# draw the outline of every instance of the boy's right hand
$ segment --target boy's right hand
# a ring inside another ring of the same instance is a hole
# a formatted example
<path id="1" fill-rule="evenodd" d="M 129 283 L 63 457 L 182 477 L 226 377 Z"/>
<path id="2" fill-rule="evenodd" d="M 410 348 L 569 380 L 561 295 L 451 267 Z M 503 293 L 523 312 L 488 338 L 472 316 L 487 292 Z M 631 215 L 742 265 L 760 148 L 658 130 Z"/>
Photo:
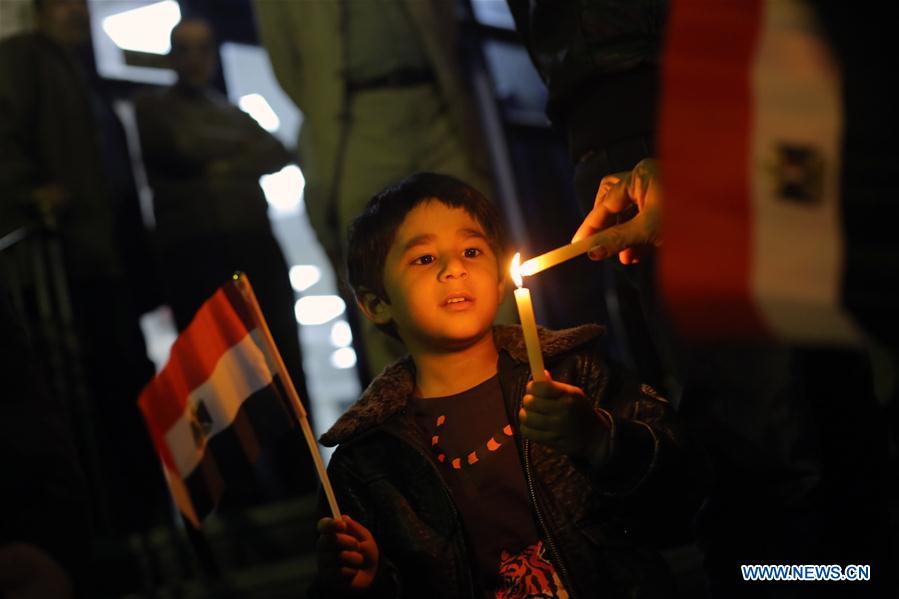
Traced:
<path id="1" fill-rule="evenodd" d="M 316 526 L 320 535 L 316 545 L 319 574 L 322 585 L 335 590 L 344 591 L 352 590 L 361 591 L 368 589 L 373 584 L 378 567 L 379 559 L 378 547 L 370 531 L 362 525 L 344 514 L 340 519 L 322 518 Z"/>

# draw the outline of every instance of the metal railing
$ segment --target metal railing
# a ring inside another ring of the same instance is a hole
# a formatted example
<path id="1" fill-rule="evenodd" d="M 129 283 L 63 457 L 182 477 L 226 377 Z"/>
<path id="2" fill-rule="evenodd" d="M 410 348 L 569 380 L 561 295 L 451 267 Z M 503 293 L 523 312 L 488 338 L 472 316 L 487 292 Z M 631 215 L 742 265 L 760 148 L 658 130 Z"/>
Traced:
<path id="1" fill-rule="evenodd" d="M 47 377 L 50 392 L 61 400 L 90 486 L 93 515 L 98 532 L 108 530 L 110 525 L 106 491 L 102 475 L 96 426 L 97 419 L 95 402 L 88 388 L 83 355 L 75 322 L 63 258 L 61 241 L 57 232 L 51 227 L 25 226 L 0 237 L 0 274 L 10 297 L 10 301 L 25 328 L 36 351 L 41 372 Z"/>

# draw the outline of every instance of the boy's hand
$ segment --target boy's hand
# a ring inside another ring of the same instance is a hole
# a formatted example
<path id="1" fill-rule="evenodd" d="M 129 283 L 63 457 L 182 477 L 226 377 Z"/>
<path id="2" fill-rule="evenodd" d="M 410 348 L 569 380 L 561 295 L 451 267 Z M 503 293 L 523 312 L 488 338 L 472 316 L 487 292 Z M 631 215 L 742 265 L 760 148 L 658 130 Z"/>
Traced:
<path id="1" fill-rule="evenodd" d="M 594 410 L 579 387 L 553 381 L 546 370 L 546 382 L 529 381 L 519 414 L 520 430 L 522 435 L 529 439 L 551 447 L 568 455 L 594 462 L 601 461 L 606 456 L 608 445 L 608 427 Z"/>
<path id="2" fill-rule="evenodd" d="M 342 591 L 352 590 L 361 591 L 368 589 L 374 581 L 379 561 L 379 550 L 369 530 L 344 514 L 341 519 L 323 518 L 317 523 L 317 529 L 320 534 L 316 547 L 320 580 L 325 587 Z"/>

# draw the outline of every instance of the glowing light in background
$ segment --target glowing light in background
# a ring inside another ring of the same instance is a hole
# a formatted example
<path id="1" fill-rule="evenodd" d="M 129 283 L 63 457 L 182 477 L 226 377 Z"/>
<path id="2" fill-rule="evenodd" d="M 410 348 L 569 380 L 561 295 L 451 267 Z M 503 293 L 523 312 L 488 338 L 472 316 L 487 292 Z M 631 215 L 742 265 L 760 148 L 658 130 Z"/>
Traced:
<path id="1" fill-rule="evenodd" d="M 344 347 L 334 351 L 331 355 L 330 359 L 332 366 L 337 369 L 348 369 L 355 366 L 357 359 L 355 351 L 349 347 Z"/>
<path id="2" fill-rule="evenodd" d="M 347 321 L 341 320 L 334 323 L 332 326 L 330 334 L 330 340 L 333 345 L 338 348 L 348 346 L 352 343 L 353 337 L 350 326 Z"/>
<path id="3" fill-rule="evenodd" d="M 259 181 L 269 205 L 276 211 L 285 216 L 300 211 L 302 207 L 302 197 L 305 181 L 301 171 L 297 165 L 288 165 L 276 173 L 262 176 Z"/>
<path id="4" fill-rule="evenodd" d="M 290 267 L 289 272 L 289 278 L 292 286 L 296 291 L 301 292 L 305 291 L 316 283 L 321 279 L 321 271 L 319 267 L 312 265 L 295 265 Z"/>
<path id="5" fill-rule="evenodd" d="M 163 55 L 168 54 L 171 48 L 170 37 L 172 29 L 182 20 L 179 5 L 175 0 L 166 0 L 106 17 L 102 22 L 101 27 L 120 49 Z"/>
<path id="6" fill-rule="evenodd" d="M 269 132 L 274 132 L 278 130 L 280 126 L 280 120 L 270 105 L 263 96 L 257 93 L 253 93 L 239 97 L 238 105 L 241 109 L 255 119 L 260 126 Z"/>
<path id="7" fill-rule="evenodd" d="M 345 303 L 338 295 L 312 295 L 298 299 L 295 305 L 295 312 L 296 320 L 302 325 L 318 325 L 326 323 L 341 315 L 345 312 Z"/>

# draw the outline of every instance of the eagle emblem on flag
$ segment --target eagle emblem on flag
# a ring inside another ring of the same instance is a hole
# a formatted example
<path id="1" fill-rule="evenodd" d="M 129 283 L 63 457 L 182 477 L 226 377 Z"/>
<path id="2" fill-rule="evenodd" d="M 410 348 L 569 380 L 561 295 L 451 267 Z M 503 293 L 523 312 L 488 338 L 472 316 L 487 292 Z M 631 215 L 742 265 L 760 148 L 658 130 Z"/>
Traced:
<path id="1" fill-rule="evenodd" d="M 213 420 L 206 405 L 201 398 L 190 405 L 190 426 L 197 448 L 202 448 L 213 427 Z"/>
<path id="2" fill-rule="evenodd" d="M 778 196 L 785 200 L 805 204 L 820 204 L 822 194 L 825 170 L 825 160 L 820 150 L 815 146 L 785 143 L 780 143 L 776 149 L 776 160 L 773 172 Z"/>

